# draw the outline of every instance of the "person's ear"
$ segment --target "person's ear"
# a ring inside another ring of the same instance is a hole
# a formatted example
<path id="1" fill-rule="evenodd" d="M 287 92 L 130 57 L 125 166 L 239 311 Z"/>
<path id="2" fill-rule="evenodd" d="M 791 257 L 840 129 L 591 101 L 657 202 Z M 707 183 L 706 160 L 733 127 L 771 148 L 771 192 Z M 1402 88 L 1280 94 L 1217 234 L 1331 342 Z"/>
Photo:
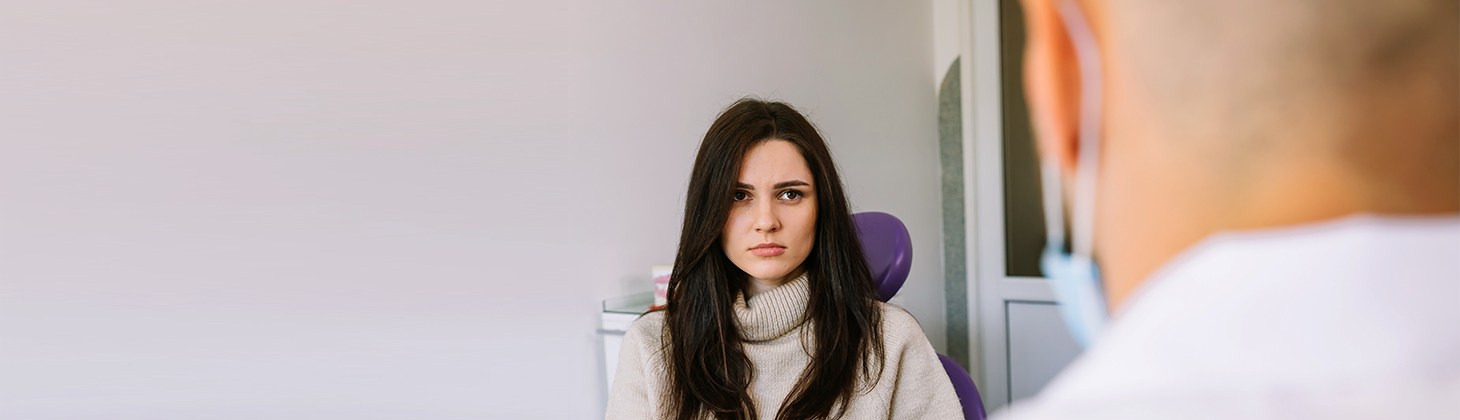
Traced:
<path id="1" fill-rule="evenodd" d="M 1080 91 L 1080 69 L 1075 50 L 1064 22 L 1059 13 L 1057 2 L 1066 0 L 1021 0 L 1025 19 L 1026 39 L 1023 68 L 1024 86 L 1031 122 L 1040 156 L 1057 162 L 1062 173 L 1073 174 L 1077 163 Z"/>

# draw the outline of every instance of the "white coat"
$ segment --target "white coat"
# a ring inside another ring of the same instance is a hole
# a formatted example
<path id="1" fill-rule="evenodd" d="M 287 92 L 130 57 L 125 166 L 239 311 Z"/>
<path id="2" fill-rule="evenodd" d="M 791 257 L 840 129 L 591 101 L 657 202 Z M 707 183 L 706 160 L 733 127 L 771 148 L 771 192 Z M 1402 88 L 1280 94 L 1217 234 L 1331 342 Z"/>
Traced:
<path id="1" fill-rule="evenodd" d="M 1415 218 L 1356 216 L 1336 221 L 1278 229 L 1217 234 L 1162 267 L 1137 290 L 1089 349 L 1036 396 L 994 416 L 998 419 L 1460 419 L 1460 216 Z"/>

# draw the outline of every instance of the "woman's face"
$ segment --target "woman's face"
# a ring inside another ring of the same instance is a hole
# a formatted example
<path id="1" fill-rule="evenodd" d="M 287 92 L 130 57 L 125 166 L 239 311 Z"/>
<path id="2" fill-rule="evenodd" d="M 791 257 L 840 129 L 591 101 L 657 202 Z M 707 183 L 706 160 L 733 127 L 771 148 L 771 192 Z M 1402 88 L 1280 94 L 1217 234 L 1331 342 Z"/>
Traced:
<path id="1" fill-rule="evenodd" d="M 814 244 L 817 204 L 813 178 L 804 158 L 796 146 L 784 140 L 771 140 L 762 142 L 750 149 L 741 165 L 740 177 L 729 216 L 722 235 L 721 243 L 724 252 L 735 265 L 756 279 L 778 285 L 800 274 L 800 267 L 810 253 Z"/>

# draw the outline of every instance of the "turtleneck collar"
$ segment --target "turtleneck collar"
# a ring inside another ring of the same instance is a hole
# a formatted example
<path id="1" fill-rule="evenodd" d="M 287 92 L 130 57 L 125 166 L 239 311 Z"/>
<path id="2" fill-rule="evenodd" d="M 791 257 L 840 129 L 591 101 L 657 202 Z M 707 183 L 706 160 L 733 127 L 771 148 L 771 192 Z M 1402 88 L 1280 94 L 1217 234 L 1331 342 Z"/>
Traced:
<path id="1" fill-rule="evenodd" d="M 749 302 L 742 293 L 738 294 L 734 307 L 735 318 L 741 339 L 750 342 L 761 342 L 777 339 L 787 334 L 804 323 L 809 294 L 807 275 L 803 274 L 796 279 L 756 295 Z"/>

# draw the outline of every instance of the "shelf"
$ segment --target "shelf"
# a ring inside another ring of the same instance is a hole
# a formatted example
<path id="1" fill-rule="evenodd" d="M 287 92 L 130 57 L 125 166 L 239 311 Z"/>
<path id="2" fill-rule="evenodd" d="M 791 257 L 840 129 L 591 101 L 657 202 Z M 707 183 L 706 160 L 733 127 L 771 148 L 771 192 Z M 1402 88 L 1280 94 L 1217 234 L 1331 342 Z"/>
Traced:
<path id="1" fill-rule="evenodd" d="M 606 299 L 602 301 L 602 309 L 604 313 L 638 314 L 642 314 L 648 311 L 654 302 L 654 292 L 650 291 Z"/>

